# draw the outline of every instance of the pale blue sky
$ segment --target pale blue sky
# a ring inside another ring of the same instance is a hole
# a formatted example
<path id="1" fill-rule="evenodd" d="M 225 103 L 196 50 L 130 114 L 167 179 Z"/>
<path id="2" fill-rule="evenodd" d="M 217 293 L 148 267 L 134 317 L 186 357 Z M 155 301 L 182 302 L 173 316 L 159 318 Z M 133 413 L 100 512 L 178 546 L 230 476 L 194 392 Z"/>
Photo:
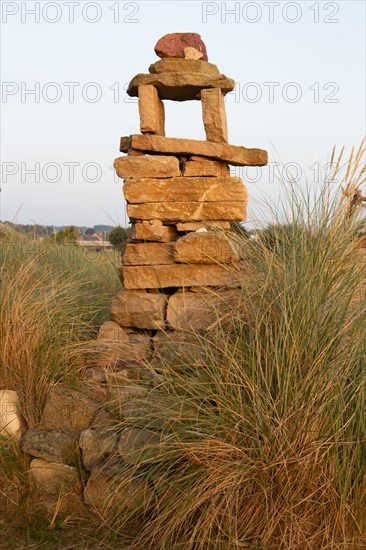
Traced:
<path id="1" fill-rule="evenodd" d="M 149 64 L 157 60 L 153 48 L 159 38 L 169 32 L 199 32 L 207 45 L 209 60 L 237 82 L 237 91 L 226 97 L 230 144 L 269 149 L 270 162 L 296 163 L 311 178 L 317 168 L 325 163 L 334 144 L 349 147 L 359 144 L 365 132 L 365 5 L 363 1 L 313 2 L 157 2 L 153 1 L 121 2 L 112 1 L 80 2 L 13 2 L 2 2 L 2 163 L 3 173 L 1 218 L 22 223 L 91 225 L 112 222 L 126 224 L 126 216 L 120 181 L 116 181 L 110 168 L 118 155 L 119 136 L 139 132 L 137 103 L 128 99 L 122 87 L 136 74 L 148 71 Z M 199 102 L 181 103 L 166 102 L 166 135 L 204 139 Z M 255 171 L 242 172 L 251 196 L 250 221 L 262 217 L 256 203 L 262 198 L 276 198 L 280 189 L 269 168 L 264 168 L 255 183 Z M 25 92 L 39 85 L 39 100 Z M 79 83 L 74 89 L 74 102 L 69 101 L 70 82 Z M 36 168 L 40 178 L 39 184 L 27 170 Z M 36 22 L 29 9 L 38 9 L 40 21 Z M 74 182 L 70 181 L 71 163 L 74 167 Z M 93 102 L 95 93 L 101 94 L 100 101 Z M 69 21 L 72 6 L 74 10 L 74 22 Z M 225 14 L 225 10 L 236 9 L 236 14 Z M 273 101 L 269 100 L 271 86 L 274 91 Z M 57 93 L 61 95 L 58 101 L 52 102 Z"/>

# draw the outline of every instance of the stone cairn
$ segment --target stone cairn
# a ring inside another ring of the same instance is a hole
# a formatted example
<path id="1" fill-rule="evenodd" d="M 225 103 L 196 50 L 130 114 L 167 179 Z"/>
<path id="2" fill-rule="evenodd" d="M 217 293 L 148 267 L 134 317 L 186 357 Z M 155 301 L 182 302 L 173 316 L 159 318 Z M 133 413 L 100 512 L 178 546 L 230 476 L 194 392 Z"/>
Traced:
<path id="1" fill-rule="evenodd" d="M 115 160 L 117 175 L 125 180 L 123 189 L 129 217 L 132 223 L 120 271 L 123 288 L 112 301 L 110 320 L 101 325 L 92 364 L 86 370 L 85 379 L 78 391 L 58 383 L 51 387 L 39 426 L 27 431 L 20 441 L 21 449 L 32 456 L 30 471 L 36 483 L 59 505 L 58 493 L 63 490 L 102 512 L 107 501 L 112 504 L 121 497 L 110 481 L 130 452 L 159 441 L 159 422 L 141 428 L 141 401 L 146 393 L 147 384 L 154 386 L 154 376 L 144 362 L 171 363 L 183 366 L 196 360 L 192 352 L 194 331 L 205 331 L 217 318 L 217 303 L 230 307 L 240 299 L 240 280 L 243 274 L 243 261 L 232 237 L 230 222 L 245 220 L 248 195 L 241 178 L 230 176 L 229 166 L 264 166 L 267 162 L 267 152 L 228 144 L 224 96 L 234 89 L 235 82 L 219 72 L 217 66 L 208 62 L 206 48 L 199 35 L 191 33 L 165 35 L 154 48 L 161 60 L 151 65 L 148 74 L 139 74 L 132 79 L 127 94 L 138 99 L 141 134 L 121 138 L 120 151 L 128 154 Z M 163 100 L 183 101 L 201 100 L 206 141 L 165 137 Z M 7 414 L 5 430 L 20 440 L 21 428 L 16 412 L 17 396 L 3 393 L 0 398 L 13 402 L 12 415 Z M 126 424 L 122 431 L 114 428 L 112 418 L 102 407 L 113 399 L 117 402 Z M 139 497 L 132 485 L 123 489 L 131 495 L 130 502 L 134 505 Z M 83 483 L 75 464 L 75 456 L 81 456 Z"/>
<path id="2" fill-rule="evenodd" d="M 123 288 L 112 302 L 111 321 L 101 331 L 128 331 L 128 340 L 145 339 L 143 354 L 137 346 L 135 356 L 162 352 L 169 343 L 187 337 L 176 332 L 206 329 L 210 321 L 209 303 L 212 299 L 212 289 L 227 302 L 229 297 L 238 296 L 238 292 L 228 288 L 238 282 L 240 253 L 230 236 L 231 222 L 246 220 L 247 191 L 241 179 L 230 175 L 229 164 L 237 166 L 264 166 L 267 162 L 267 151 L 229 145 L 224 96 L 234 89 L 235 82 L 219 72 L 217 66 L 208 62 L 206 48 L 199 35 L 192 33 L 165 35 L 158 42 L 154 50 L 162 59 L 149 67 L 149 74 L 137 74 L 130 83 L 127 92 L 131 97 L 138 97 L 141 134 L 121 138 L 120 150 L 128 154 L 115 160 L 114 166 L 119 177 L 124 179 L 123 190 L 132 227 L 123 255 L 121 274 Z M 165 137 L 164 100 L 182 101 L 201 100 L 206 141 Z M 143 335 L 135 330 L 157 331 L 155 335 Z"/>

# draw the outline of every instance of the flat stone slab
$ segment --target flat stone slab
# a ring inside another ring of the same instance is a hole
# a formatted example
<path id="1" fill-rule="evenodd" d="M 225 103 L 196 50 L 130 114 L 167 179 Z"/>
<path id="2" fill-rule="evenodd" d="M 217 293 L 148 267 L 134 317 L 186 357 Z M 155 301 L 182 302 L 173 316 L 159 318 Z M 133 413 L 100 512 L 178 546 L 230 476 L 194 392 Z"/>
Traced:
<path id="1" fill-rule="evenodd" d="M 223 286 L 237 283 L 241 278 L 239 270 L 232 266 L 228 267 L 215 264 L 209 265 L 201 265 L 171 264 L 173 265 L 149 266 L 128 266 L 120 268 L 120 274 L 123 284 L 126 289 L 154 289 L 174 287 L 207 286 Z"/>
<path id="2" fill-rule="evenodd" d="M 130 148 L 148 153 L 155 153 L 193 156 L 198 155 L 224 161 L 232 165 L 243 166 L 263 166 L 267 164 L 268 160 L 268 155 L 267 151 L 259 149 L 250 149 L 240 146 L 198 140 L 179 138 L 170 138 L 160 136 L 135 134 L 121 138 L 120 147 L 121 152 L 127 152 Z"/>
<path id="3" fill-rule="evenodd" d="M 56 383 L 50 387 L 43 411 L 43 417 L 40 426 L 44 429 L 59 429 L 81 431 L 89 426 L 98 408 L 98 402 L 91 399 L 82 393 L 74 389 L 67 386 L 66 384 Z"/>
<path id="4" fill-rule="evenodd" d="M 76 467 L 44 460 L 45 459 L 36 458 L 31 461 L 30 466 L 30 473 L 33 479 L 42 491 L 51 494 L 57 494 L 62 491 L 66 492 L 77 488 L 80 490 L 81 486 L 79 474 Z"/>
<path id="5" fill-rule="evenodd" d="M 127 209 L 127 213 L 131 220 L 147 220 L 158 219 L 165 222 L 182 222 L 201 221 L 206 220 L 211 221 L 220 220 L 245 221 L 246 217 L 246 202 L 168 202 L 162 203 L 154 202 L 156 203 L 132 204 L 128 204 Z"/>
<path id="6" fill-rule="evenodd" d="M 230 263 L 235 262 L 239 259 L 239 255 L 236 250 L 234 245 L 228 237 L 223 232 L 213 231 L 205 231 L 203 232 L 193 232 L 186 235 L 177 240 L 174 247 L 174 257 L 176 262 L 192 264 Z"/>
<path id="7" fill-rule="evenodd" d="M 128 362 L 142 357 L 148 358 L 150 354 L 150 339 L 148 335 L 142 332 L 127 327 L 123 328 L 113 321 L 106 321 L 101 325 L 96 343 L 96 348 L 98 355 L 98 362 L 102 367 L 119 366 L 124 365 Z M 116 303 L 112 302 L 111 317 L 120 320 L 121 308 L 119 301 Z"/>
<path id="8" fill-rule="evenodd" d="M 149 287 L 139 286 L 137 281 L 130 280 L 130 286 L 125 285 L 124 289 L 120 291 L 112 301 L 111 312 L 111 319 L 119 325 L 127 327 L 134 327 L 146 329 L 161 329 L 164 327 L 166 306 L 167 303 L 164 294 L 150 293 L 142 291 L 132 292 L 125 289 L 144 289 Z M 144 269 L 139 266 L 137 269 Z M 134 266 L 130 269 L 136 269 Z"/>
<path id="9" fill-rule="evenodd" d="M 82 451 L 82 458 L 85 468 L 90 471 L 93 467 L 99 461 L 107 458 L 113 451 L 117 449 L 118 437 L 117 433 L 110 431 L 106 431 L 91 429 L 86 429 L 80 434 L 79 445 Z"/>
<path id="10" fill-rule="evenodd" d="M 148 243 L 127 243 L 125 246 L 122 258 L 122 263 L 125 265 L 146 265 L 169 264 L 174 263 L 173 246 L 171 243 L 158 243 L 150 242 Z"/>
<path id="11" fill-rule="evenodd" d="M 179 232 L 195 232 L 198 230 L 206 229 L 209 230 L 226 230 L 230 229 L 231 225 L 229 221 L 217 221 L 215 222 L 187 222 L 177 223 L 176 227 Z"/>
<path id="12" fill-rule="evenodd" d="M 105 321 L 100 327 L 98 334 L 98 338 L 97 342 L 110 342 L 112 345 L 120 343 L 129 343 L 130 341 L 129 337 L 138 335 L 139 337 L 141 333 L 136 333 L 131 329 L 127 328 L 123 328 L 118 325 L 112 321 Z M 134 342 L 134 345 L 137 345 L 137 342 Z"/>
<path id="13" fill-rule="evenodd" d="M 190 160 L 183 163 L 182 171 L 182 175 L 185 177 L 230 177 L 230 171 L 229 166 L 225 163 L 216 160 L 212 160 L 206 159 L 202 156 L 202 160 L 192 160 L 192 157 Z"/>
<path id="14" fill-rule="evenodd" d="M 172 295 L 168 302 L 167 318 L 169 326 L 177 331 L 202 330 L 206 330 L 224 315 L 230 313 L 240 301 L 241 289 L 231 289 L 218 292 L 178 292 Z"/>
<path id="15" fill-rule="evenodd" d="M 183 177 L 164 179 L 147 178 L 142 180 L 126 180 L 123 189 L 124 195 L 128 203 L 133 204 L 175 202 L 187 202 L 191 203 L 196 202 L 242 202 L 246 204 L 248 200 L 248 194 L 243 182 L 239 177 Z"/>
<path id="16" fill-rule="evenodd" d="M 195 60 L 180 58 L 164 58 L 155 63 L 150 65 L 149 70 L 149 74 L 174 73 L 196 73 L 219 76 L 220 72 L 216 65 L 208 62 L 201 59 Z"/>
<path id="17" fill-rule="evenodd" d="M 79 436 L 77 432 L 73 431 L 59 430 L 43 430 L 34 428 L 27 431 L 20 443 L 20 447 L 22 451 L 32 456 L 59 463 L 69 464 L 74 462 L 78 446 L 78 440 Z"/>
<path id="18" fill-rule="evenodd" d="M 135 76 L 130 82 L 127 90 L 127 94 L 132 97 L 138 97 L 138 87 L 152 84 L 158 91 L 160 99 L 165 99 L 177 101 L 196 100 L 200 100 L 201 91 L 208 88 L 219 88 L 224 96 L 235 88 L 235 81 L 223 75 L 210 75 L 203 73 L 172 73 L 148 74 L 141 73 Z"/>
<path id="19" fill-rule="evenodd" d="M 126 156 L 115 159 L 114 163 L 114 167 L 118 176 L 125 179 L 132 178 L 167 178 L 180 176 L 179 160 L 172 156 L 161 156 L 157 155 L 151 156 L 144 156 Z"/>
<path id="20" fill-rule="evenodd" d="M 175 227 L 171 226 L 164 226 L 160 220 L 155 220 L 151 222 L 153 223 L 148 222 L 140 223 L 133 224 L 130 235 L 130 241 L 139 241 L 166 242 L 173 241 L 179 237 L 178 233 Z"/>

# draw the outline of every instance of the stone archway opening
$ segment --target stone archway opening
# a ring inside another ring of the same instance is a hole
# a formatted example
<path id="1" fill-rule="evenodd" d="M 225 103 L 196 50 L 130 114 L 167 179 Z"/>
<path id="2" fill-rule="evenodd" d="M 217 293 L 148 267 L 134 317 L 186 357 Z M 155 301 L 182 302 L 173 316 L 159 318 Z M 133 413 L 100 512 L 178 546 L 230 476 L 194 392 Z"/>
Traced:
<path id="1" fill-rule="evenodd" d="M 193 139 L 205 140 L 206 138 L 201 115 L 201 106 L 200 101 L 180 102 L 164 100 L 165 116 L 165 132 L 166 136 Z"/>

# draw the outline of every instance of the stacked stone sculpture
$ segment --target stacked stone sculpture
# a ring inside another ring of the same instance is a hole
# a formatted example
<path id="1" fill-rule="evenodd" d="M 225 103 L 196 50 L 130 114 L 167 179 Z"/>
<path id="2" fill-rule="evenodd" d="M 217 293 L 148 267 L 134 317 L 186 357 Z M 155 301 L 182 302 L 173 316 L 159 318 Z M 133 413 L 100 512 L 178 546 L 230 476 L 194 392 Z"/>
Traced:
<path id="1" fill-rule="evenodd" d="M 141 134 L 121 138 L 120 150 L 127 154 L 116 159 L 114 166 L 119 177 L 124 179 L 123 190 L 132 227 L 122 260 L 121 277 L 123 288 L 112 302 L 111 318 L 117 339 L 132 344 L 125 349 L 131 359 L 158 351 L 165 341 L 174 338 L 171 331 L 203 330 L 210 323 L 209 303 L 212 299 L 207 293 L 215 287 L 215 296 L 221 293 L 224 301 L 235 293 L 231 287 L 240 279 L 240 255 L 230 236 L 230 222 L 245 220 L 248 195 L 241 178 L 230 176 L 229 165 L 242 166 L 264 166 L 267 162 L 267 151 L 229 145 L 224 96 L 235 88 L 235 82 L 219 72 L 217 66 L 201 58 L 207 58 L 206 49 L 198 34 L 190 33 L 177 33 L 160 38 L 155 50 L 163 58 L 149 67 L 149 74 L 139 74 L 130 81 L 127 94 L 138 99 Z M 165 137 L 165 117 L 163 100 L 183 101 L 201 100 L 206 141 Z M 112 323 L 108 323 L 101 329 L 101 337 L 114 332 Z"/>
<path id="2" fill-rule="evenodd" d="M 200 364 L 204 350 L 195 335 L 208 333 L 223 308 L 231 309 L 240 298 L 244 262 L 232 236 L 230 222 L 245 220 L 248 195 L 241 178 L 230 176 L 229 165 L 261 166 L 267 163 L 266 151 L 229 145 L 225 112 L 224 95 L 234 88 L 234 81 L 221 74 L 215 65 L 208 62 L 206 49 L 199 35 L 185 33 L 164 36 L 157 44 L 156 51 L 162 59 L 150 67 L 149 74 L 138 74 L 131 82 L 127 93 L 138 97 L 141 134 L 121 138 L 121 151 L 127 154 L 114 161 L 117 174 L 124 179 L 123 189 L 132 226 L 124 252 L 121 270 L 122 289 L 112 301 L 110 320 L 102 324 L 85 371 L 84 379 L 77 389 L 58 382 L 50 387 L 39 423 L 22 434 L 21 417 L 17 410 L 18 396 L 13 392 L 0 393 L 0 401 L 12 404 L 0 418 L 0 435 L 14 436 L 20 443 L 21 450 L 31 456 L 30 470 L 32 478 L 45 495 L 45 503 L 53 514 L 60 511 L 60 501 L 69 516 L 71 501 L 92 506 L 102 514 L 124 496 L 131 507 L 153 497 L 132 478 L 130 484 L 116 487 L 116 477 L 131 454 L 159 442 L 164 420 L 161 409 L 146 423 L 146 406 L 151 413 L 153 397 L 160 401 L 158 370 L 147 369 L 147 362 L 156 362 L 163 368 L 168 361 L 175 367 Z M 164 99 L 177 101 L 201 100 L 206 141 L 164 137 Z M 109 406 L 117 405 L 122 424 L 111 415 Z M 80 455 L 82 466 L 81 472 L 74 464 Z"/>

